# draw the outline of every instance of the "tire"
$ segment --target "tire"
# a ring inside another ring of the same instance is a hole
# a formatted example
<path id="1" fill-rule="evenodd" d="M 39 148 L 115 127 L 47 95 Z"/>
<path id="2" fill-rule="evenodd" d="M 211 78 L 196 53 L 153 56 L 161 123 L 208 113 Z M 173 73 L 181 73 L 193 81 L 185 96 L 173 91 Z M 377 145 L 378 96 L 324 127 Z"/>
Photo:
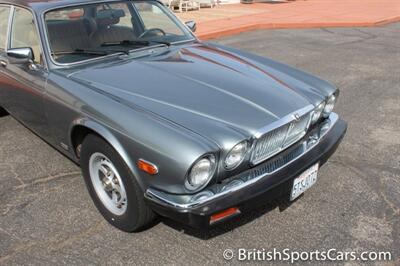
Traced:
<path id="1" fill-rule="evenodd" d="M 147 206 L 144 200 L 143 192 L 132 173 L 121 157 L 107 142 L 97 135 L 89 134 L 84 140 L 82 145 L 80 162 L 85 182 L 92 200 L 99 211 L 108 222 L 115 227 L 126 232 L 133 232 L 138 231 L 151 224 L 156 216 L 154 212 Z"/>

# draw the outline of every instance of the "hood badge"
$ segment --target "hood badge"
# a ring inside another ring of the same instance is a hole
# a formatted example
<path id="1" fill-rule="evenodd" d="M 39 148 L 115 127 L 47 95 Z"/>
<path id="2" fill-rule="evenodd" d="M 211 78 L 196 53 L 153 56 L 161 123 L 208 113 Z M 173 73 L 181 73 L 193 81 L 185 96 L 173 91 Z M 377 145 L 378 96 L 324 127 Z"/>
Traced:
<path id="1" fill-rule="evenodd" d="M 296 113 L 296 114 L 293 115 L 293 116 L 295 120 L 296 121 L 298 121 L 296 122 L 300 121 L 300 115 Z"/>

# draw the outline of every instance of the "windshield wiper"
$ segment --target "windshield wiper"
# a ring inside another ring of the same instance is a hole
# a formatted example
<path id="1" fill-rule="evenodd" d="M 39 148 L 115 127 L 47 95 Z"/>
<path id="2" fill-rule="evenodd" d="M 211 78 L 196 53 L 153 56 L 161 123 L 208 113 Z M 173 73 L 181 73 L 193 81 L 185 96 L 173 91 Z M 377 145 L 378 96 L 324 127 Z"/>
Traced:
<path id="1" fill-rule="evenodd" d="M 78 48 L 71 52 L 72 53 L 84 54 L 101 55 L 107 55 L 110 54 L 106 51 L 102 51 L 92 50 L 82 49 Z"/>
<path id="2" fill-rule="evenodd" d="M 115 50 L 111 49 L 103 50 L 95 50 L 79 49 L 75 49 L 75 52 L 79 53 L 99 55 L 107 55 L 115 53 L 120 53 L 129 54 L 129 51 L 125 50 Z"/>
<path id="3" fill-rule="evenodd" d="M 123 41 L 113 42 L 105 42 L 101 44 L 102 47 L 117 46 L 128 46 L 133 45 L 144 46 L 148 46 L 150 43 L 148 41 L 142 40 L 121 40 Z"/>
<path id="4" fill-rule="evenodd" d="M 52 55 L 57 55 L 76 54 L 100 56 L 107 56 L 107 55 L 120 53 L 129 54 L 129 51 L 125 50 L 91 50 L 78 48 L 72 51 L 68 51 L 52 52 Z"/>
<path id="5" fill-rule="evenodd" d="M 171 47 L 171 42 L 166 41 L 162 41 L 150 40 L 149 42 L 160 44 L 163 44 L 169 47 L 170 45 Z"/>
<path id="6" fill-rule="evenodd" d="M 107 55 L 109 54 L 105 51 L 98 51 L 90 50 L 80 49 L 76 49 L 72 51 L 66 51 L 52 52 L 52 55 L 56 55 L 71 54 L 80 54 L 97 55 Z"/>
<path id="7" fill-rule="evenodd" d="M 132 46 L 130 45 L 137 46 L 149 46 L 153 43 L 159 44 L 163 44 L 167 46 L 171 46 L 171 43 L 167 41 L 148 40 L 121 40 L 123 41 L 113 42 L 106 42 L 101 45 L 102 47 L 113 46 Z"/>

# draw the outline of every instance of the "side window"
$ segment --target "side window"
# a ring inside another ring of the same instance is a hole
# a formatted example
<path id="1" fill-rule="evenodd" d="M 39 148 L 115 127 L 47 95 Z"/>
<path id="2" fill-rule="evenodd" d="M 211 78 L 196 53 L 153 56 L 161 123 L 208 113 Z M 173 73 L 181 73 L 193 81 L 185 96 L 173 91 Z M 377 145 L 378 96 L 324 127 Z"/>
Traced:
<path id="1" fill-rule="evenodd" d="M 41 63 L 41 59 L 42 55 L 39 42 L 39 38 L 32 13 L 25 9 L 19 8 L 15 8 L 15 10 L 12 27 L 11 38 L 11 48 L 18 48 L 31 47 L 34 53 L 34 58 L 35 63 Z"/>
<path id="2" fill-rule="evenodd" d="M 84 11 L 83 8 L 72 8 L 68 9 L 60 10 L 53 11 L 47 14 L 46 15 L 46 20 L 57 21 L 65 21 L 82 19 L 84 15 Z"/>
<path id="3" fill-rule="evenodd" d="M 0 50 L 5 50 L 6 48 L 7 33 L 9 17 L 11 8 L 7 6 L 0 6 Z"/>

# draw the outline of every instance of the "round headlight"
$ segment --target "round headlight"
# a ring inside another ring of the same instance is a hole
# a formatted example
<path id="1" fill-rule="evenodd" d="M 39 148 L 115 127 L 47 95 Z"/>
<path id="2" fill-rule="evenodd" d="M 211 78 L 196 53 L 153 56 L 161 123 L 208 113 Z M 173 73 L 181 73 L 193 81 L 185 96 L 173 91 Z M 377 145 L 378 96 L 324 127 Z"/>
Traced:
<path id="1" fill-rule="evenodd" d="M 337 99 L 336 95 L 331 95 L 328 100 L 325 106 L 323 113 L 323 115 L 325 118 L 329 116 L 333 110 Z"/>
<path id="2" fill-rule="evenodd" d="M 190 170 L 185 183 L 186 188 L 190 190 L 196 190 L 201 188 L 207 184 L 209 182 L 213 175 L 215 171 L 216 167 L 216 160 L 214 155 L 207 155 L 199 160 L 192 166 L 191 170 Z"/>
<path id="3" fill-rule="evenodd" d="M 317 122 L 320 118 L 324 110 L 325 106 L 325 102 L 323 102 L 319 104 L 314 110 L 313 115 L 312 113 L 312 118 L 311 123 L 313 124 Z"/>
<path id="4" fill-rule="evenodd" d="M 229 170 L 234 168 L 238 166 L 243 160 L 245 156 L 247 151 L 248 145 L 247 141 L 243 141 L 245 142 L 242 142 L 233 147 L 229 153 L 227 155 L 224 162 L 224 167 Z"/>

